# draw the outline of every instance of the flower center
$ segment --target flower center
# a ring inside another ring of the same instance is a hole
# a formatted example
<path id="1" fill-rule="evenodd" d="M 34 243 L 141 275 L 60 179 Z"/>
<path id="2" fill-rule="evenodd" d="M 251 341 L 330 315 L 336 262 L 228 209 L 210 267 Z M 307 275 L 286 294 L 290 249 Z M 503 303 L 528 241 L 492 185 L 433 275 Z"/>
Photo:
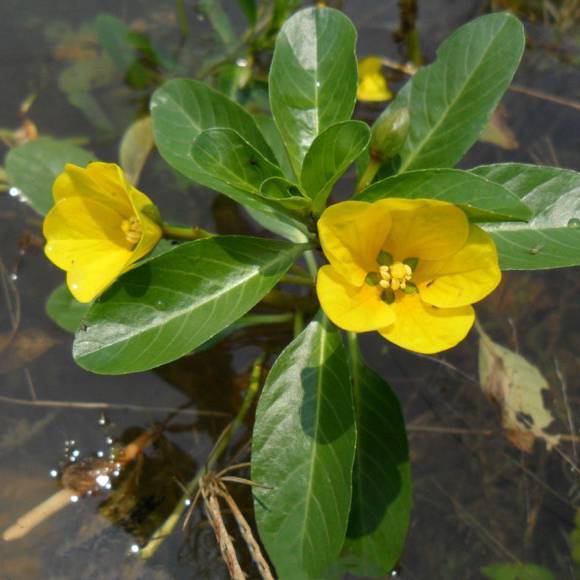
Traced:
<path id="1" fill-rule="evenodd" d="M 142 227 L 139 221 L 136 216 L 131 216 L 130 218 L 123 221 L 121 226 L 123 231 L 125 235 L 126 240 L 132 244 L 137 244 L 141 240 L 142 234 Z"/>
<path id="2" fill-rule="evenodd" d="M 372 286 L 379 286 L 381 293 L 381 299 L 388 304 L 395 302 L 395 292 L 400 290 L 408 294 L 413 294 L 418 292 L 417 286 L 412 282 L 413 273 L 418 263 L 418 258 L 408 258 L 402 261 L 393 261 L 392 255 L 387 252 L 381 251 L 377 258 L 378 272 L 374 271 L 369 272 L 366 277 L 366 283 Z"/>

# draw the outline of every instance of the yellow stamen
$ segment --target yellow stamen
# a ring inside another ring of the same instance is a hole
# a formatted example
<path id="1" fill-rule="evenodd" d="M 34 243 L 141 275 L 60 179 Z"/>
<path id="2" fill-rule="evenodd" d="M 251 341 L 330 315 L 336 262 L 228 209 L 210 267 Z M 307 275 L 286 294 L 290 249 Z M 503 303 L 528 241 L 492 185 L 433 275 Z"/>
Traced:
<path id="1" fill-rule="evenodd" d="M 130 218 L 123 221 L 121 226 L 124 233 L 127 241 L 133 244 L 137 244 L 141 239 L 143 233 L 141 224 L 136 216 L 131 216 Z"/>
<path id="2" fill-rule="evenodd" d="M 409 265 L 402 262 L 393 262 L 390 266 L 382 265 L 379 268 L 379 276 L 380 274 L 379 286 L 384 289 L 390 289 L 394 291 L 399 290 L 397 289 L 405 290 L 412 277 L 413 271 Z"/>

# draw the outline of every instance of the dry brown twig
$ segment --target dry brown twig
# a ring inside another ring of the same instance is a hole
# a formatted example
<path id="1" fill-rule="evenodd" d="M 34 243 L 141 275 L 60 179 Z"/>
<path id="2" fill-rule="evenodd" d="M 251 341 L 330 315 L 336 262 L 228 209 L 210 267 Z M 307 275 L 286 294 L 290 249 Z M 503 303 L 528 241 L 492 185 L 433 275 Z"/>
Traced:
<path id="1" fill-rule="evenodd" d="M 241 534 L 260 575 L 263 580 L 274 580 L 269 566 L 255 537 L 249 524 L 228 490 L 224 482 L 238 483 L 253 486 L 260 485 L 248 479 L 226 475 L 235 470 L 248 467 L 250 463 L 242 463 L 225 468 L 219 472 L 210 471 L 201 479 L 198 490 L 194 498 L 189 512 L 183 524 L 186 528 L 200 496 L 203 500 L 205 511 L 213 530 L 224 561 L 233 580 L 244 580 L 246 576 L 239 563 L 233 541 L 227 530 L 223 518 L 219 499 L 224 500 L 235 519 Z"/>

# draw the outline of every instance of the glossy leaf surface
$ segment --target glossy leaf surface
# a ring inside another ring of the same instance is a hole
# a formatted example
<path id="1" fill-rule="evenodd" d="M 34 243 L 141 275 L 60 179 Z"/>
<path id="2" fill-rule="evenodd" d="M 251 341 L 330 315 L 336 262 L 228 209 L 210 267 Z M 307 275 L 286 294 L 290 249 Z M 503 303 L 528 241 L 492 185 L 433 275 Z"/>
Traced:
<path id="1" fill-rule="evenodd" d="M 409 134 L 401 152 L 400 172 L 416 169 L 454 166 L 477 140 L 511 81 L 522 56 L 525 42 L 523 27 L 517 18 L 506 13 L 497 13 L 480 17 L 459 28 L 440 46 L 434 63 L 419 70 L 399 94 L 388 110 L 392 111 L 404 107 L 409 107 L 411 119 Z"/>
<path id="2" fill-rule="evenodd" d="M 506 223 L 502 224 L 490 224 L 484 228 L 494 237 L 500 257 L 500 264 L 504 270 L 543 269 L 576 266 L 580 265 L 580 173 L 558 168 L 512 163 L 478 167 L 471 172 L 501 185 L 516 195 L 532 209 L 533 216 L 527 224 Z"/>
<path id="3" fill-rule="evenodd" d="M 44 215 L 53 206 L 52 186 L 55 179 L 63 170 L 66 163 L 71 163 L 85 167 L 90 162 L 95 160 L 94 154 L 69 142 L 43 137 L 10 150 L 7 155 L 5 164 L 10 183 L 21 191 L 24 198 L 39 214 Z"/>
<path id="4" fill-rule="evenodd" d="M 351 480 L 355 443 L 354 409 L 345 350 L 340 333 L 321 313 L 279 356 L 269 375 L 258 405 L 252 445 L 252 479 L 263 486 L 254 488 L 255 510 L 260 536 L 276 569 L 276 577 L 297 579 L 318 578 L 337 560 L 344 541 L 352 492 Z"/>
<path id="5" fill-rule="evenodd" d="M 239 236 L 216 237 L 182 244 L 130 271 L 122 277 L 91 307 L 85 321 L 86 325 L 76 336 L 73 353 L 78 365 L 97 373 L 120 374 L 146 370 L 174 360 L 188 353 L 234 322 L 254 306 L 277 282 L 303 250 L 303 246 L 286 242 Z"/>
<path id="6" fill-rule="evenodd" d="M 454 169 L 431 169 L 414 171 L 381 180 L 364 190 L 356 199 L 370 202 L 391 197 L 412 198 L 430 198 L 454 203 L 463 209 L 472 221 L 484 221 L 525 220 L 531 217 L 532 212 L 519 197 L 502 186 L 481 176 L 465 171 Z"/>
<path id="7" fill-rule="evenodd" d="M 388 575 L 400 559 L 407 534 L 411 508 L 411 478 L 408 447 L 404 419 L 399 401 L 389 385 L 373 370 L 366 365 L 354 341 L 351 345 L 351 369 L 356 413 L 357 443 L 353 474 L 353 498 L 346 541 L 342 559 L 350 570 L 360 575 L 369 576 Z"/>
<path id="8" fill-rule="evenodd" d="M 73 333 L 79 328 L 81 321 L 88 311 L 90 304 L 77 302 L 64 283 L 53 290 L 48 299 L 46 305 L 46 311 L 48 316 L 61 328 L 69 332 Z"/>
<path id="9" fill-rule="evenodd" d="M 300 176 L 302 163 L 307 151 L 315 138 L 333 124 L 350 119 L 355 104 L 357 83 L 357 68 L 355 52 L 356 32 L 350 20 L 339 11 L 328 8 L 309 8 L 300 11 L 286 21 L 277 39 L 270 74 L 270 102 L 273 115 L 287 149 L 296 176 Z"/>
<path id="10" fill-rule="evenodd" d="M 364 151 L 370 140 L 370 129 L 366 124 L 358 121 L 346 121 L 331 126 L 315 138 L 304 159 L 301 176 L 301 184 L 305 192 L 312 198 L 315 211 L 321 212 L 328 197 L 336 182 L 348 168 Z"/>

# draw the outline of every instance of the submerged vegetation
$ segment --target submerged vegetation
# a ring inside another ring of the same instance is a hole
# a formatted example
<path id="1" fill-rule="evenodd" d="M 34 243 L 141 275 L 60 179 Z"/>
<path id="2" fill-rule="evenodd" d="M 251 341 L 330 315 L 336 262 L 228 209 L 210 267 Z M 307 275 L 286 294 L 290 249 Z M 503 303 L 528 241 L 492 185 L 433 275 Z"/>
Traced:
<path id="1" fill-rule="evenodd" d="M 571 23 L 580 19 L 573 2 L 493 2 L 463 20 L 436 49 L 422 34 L 421 2 L 401 2 L 391 18 L 400 53 L 360 43 L 346 3 L 305 3 L 295 0 L 177 3 L 125 20 L 105 13 L 80 25 L 50 20 L 41 27 L 58 69 L 59 97 L 77 117 L 74 130 L 44 130 L 35 113 L 45 97 L 40 89 L 21 101 L 18 129 L 0 131 L 7 152 L 1 176 L 7 192 L 0 217 L 7 226 L 19 198 L 17 230 L 3 227 L 4 245 L 18 249 L 17 260 L 3 254 L 0 271 L 5 307 L 0 366 L 7 387 L 0 404 L 40 414 L 7 421 L 0 435 L 0 454 L 25 448 L 62 421 L 58 437 L 67 432 L 64 460 L 48 445 L 41 450 L 61 488 L 28 486 L 22 474 L 5 464 L 6 504 L 18 487 L 32 491 L 0 520 L 0 554 L 11 577 L 39 578 L 46 565 L 54 575 L 166 576 L 300 578 L 381 577 L 390 574 L 411 578 L 574 578 L 578 569 L 577 385 L 572 384 L 577 366 L 580 245 L 580 174 L 559 159 L 549 139 L 550 163 L 541 149 L 519 145 L 541 137 L 533 126 L 515 134 L 507 91 L 579 114 L 574 99 L 512 84 L 527 42 L 532 59 L 545 54 L 549 66 L 568 67 L 579 55 Z M 35 546 L 53 526 L 66 526 L 53 551 L 25 565 L 8 546 Z M 544 24 L 545 35 L 570 35 L 558 51 L 527 38 L 519 17 Z M 67 277 L 49 293 L 36 282 L 24 287 L 27 270 L 56 281 L 59 273 L 40 257 L 40 249 Z M 68 555 L 103 549 L 99 563 L 67 565 Z M 46 317 L 29 304 L 46 303 Z M 86 414 L 99 418 L 89 429 Z"/>

